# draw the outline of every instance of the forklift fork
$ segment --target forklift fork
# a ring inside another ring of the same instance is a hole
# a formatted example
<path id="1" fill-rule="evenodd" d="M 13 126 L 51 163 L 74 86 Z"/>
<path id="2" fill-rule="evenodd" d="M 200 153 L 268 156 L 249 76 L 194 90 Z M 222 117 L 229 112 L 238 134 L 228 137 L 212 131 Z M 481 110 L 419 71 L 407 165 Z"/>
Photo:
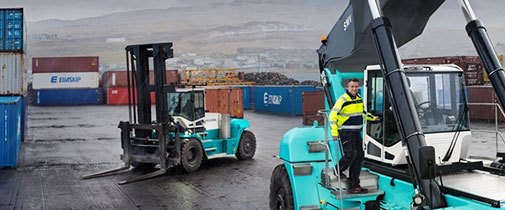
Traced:
<path id="1" fill-rule="evenodd" d="M 152 178 L 163 175 L 164 174 L 167 172 L 167 168 L 161 168 L 161 169 L 156 171 L 145 174 L 131 178 L 127 179 L 123 181 L 118 182 L 119 185 L 121 185 L 135 182 L 143 180 Z"/>
<path id="2" fill-rule="evenodd" d="M 100 177 L 114 175 L 126 172 L 131 171 L 129 165 L 126 165 L 121 167 L 104 171 L 99 172 L 87 175 L 81 177 L 82 180 Z M 160 168 L 162 169 L 156 171 L 145 174 L 131 178 L 118 182 L 119 186 L 120 185 L 136 182 L 139 181 L 156 177 L 164 174 L 169 170 L 166 168 Z"/>
<path id="3" fill-rule="evenodd" d="M 90 174 L 82 176 L 81 178 L 82 180 L 94 178 L 105 176 L 113 175 L 125 172 L 130 168 L 130 166 L 129 164 L 121 167 L 107 170 Z"/>
<path id="4" fill-rule="evenodd" d="M 119 126 L 118 126 L 121 130 L 121 140 L 123 151 L 122 157 L 120 158 L 124 161 L 124 166 L 95 173 L 87 175 L 81 177 L 81 179 L 88 179 L 100 177 L 113 175 L 129 171 L 132 152 L 132 145 L 130 136 L 130 132 L 132 129 L 145 130 L 151 130 L 155 129 L 157 131 L 159 142 L 159 148 L 158 152 L 160 160 L 159 159 L 160 168 L 159 170 L 138 176 L 127 179 L 118 183 L 120 185 L 139 181 L 151 178 L 165 174 L 169 169 L 167 158 L 165 155 L 167 150 L 166 145 L 167 141 L 166 136 L 166 132 L 168 132 L 167 126 L 161 125 L 162 124 L 154 125 L 145 125 L 131 124 L 128 122 L 120 122 Z M 181 142 L 177 134 L 176 139 L 176 143 Z M 180 147 L 177 143 L 176 148 L 180 150 Z M 173 164 L 178 164 L 178 161 L 173 161 Z M 176 158 L 180 158 L 180 154 L 177 154 Z"/>

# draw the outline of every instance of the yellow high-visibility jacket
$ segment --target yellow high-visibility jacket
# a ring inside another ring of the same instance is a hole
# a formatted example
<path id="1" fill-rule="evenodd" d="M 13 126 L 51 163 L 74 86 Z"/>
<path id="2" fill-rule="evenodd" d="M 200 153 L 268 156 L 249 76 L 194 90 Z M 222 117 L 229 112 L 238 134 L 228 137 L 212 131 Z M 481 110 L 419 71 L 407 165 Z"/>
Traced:
<path id="1" fill-rule="evenodd" d="M 337 101 L 332 109 L 330 113 L 329 119 L 331 128 L 331 134 L 335 137 L 339 135 L 339 131 L 361 131 L 363 126 L 363 119 L 374 121 L 378 119 L 377 117 L 370 114 L 364 111 L 363 101 L 359 94 L 353 99 L 347 91 Z"/>

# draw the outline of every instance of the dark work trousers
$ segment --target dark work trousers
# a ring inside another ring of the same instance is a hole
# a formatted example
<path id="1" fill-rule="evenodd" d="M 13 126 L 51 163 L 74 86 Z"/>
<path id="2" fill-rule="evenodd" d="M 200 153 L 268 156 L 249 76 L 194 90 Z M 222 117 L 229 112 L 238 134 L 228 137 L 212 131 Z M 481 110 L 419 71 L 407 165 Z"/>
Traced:
<path id="1" fill-rule="evenodd" d="M 340 170 L 341 172 L 349 169 L 349 185 L 350 189 L 357 187 L 360 183 L 359 177 L 360 175 L 362 163 L 364 158 L 363 143 L 362 137 L 360 132 L 346 132 L 344 131 L 339 133 L 339 137 L 340 137 L 343 149 L 344 155 L 339 162 L 340 166 Z"/>

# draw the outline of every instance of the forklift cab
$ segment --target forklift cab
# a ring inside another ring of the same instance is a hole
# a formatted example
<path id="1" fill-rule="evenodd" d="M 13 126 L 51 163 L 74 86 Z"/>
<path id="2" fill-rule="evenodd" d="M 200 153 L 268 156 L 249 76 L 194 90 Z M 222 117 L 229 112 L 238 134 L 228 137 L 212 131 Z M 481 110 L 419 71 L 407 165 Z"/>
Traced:
<path id="1" fill-rule="evenodd" d="M 177 89 L 176 92 L 171 92 L 167 93 L 167 98 L 168 114 L 175 117 L 176 116 L 184 118 L 187 120 L 192 122 L 205 117 L 204 96 L 204 90 L 184 89 Z"/>
<path id="2" fill-rule="evenodd" d="M 464 84 L 463 71 L 455 65 L 435 65 L 433 66 L 406 66 L 404 70 L 407 78 L 420 123 L 420 127 L 425 135 L 426 143 L 431 146 L 437 146 L 436 157 L 438 165 L 444 162 L 457 162 L 462 158 L 466 158 L 470 137 L 467 102 Z M 379 66 L 372 66 L 367 68 L 366 75 L 366 93 L 365 101 L 367 111 L 375 115 L 382 116 L 383 121 L 379 123 L 366 123 L 366 134 L 364 139 L 366 152 L 364 157 L 393 165 L 399 165 L 406 164 L 405 156 L 401 142 L 401 137 L 399 133 L 388 96 L 388 92 L 385 88 L 383 76 Z"/>

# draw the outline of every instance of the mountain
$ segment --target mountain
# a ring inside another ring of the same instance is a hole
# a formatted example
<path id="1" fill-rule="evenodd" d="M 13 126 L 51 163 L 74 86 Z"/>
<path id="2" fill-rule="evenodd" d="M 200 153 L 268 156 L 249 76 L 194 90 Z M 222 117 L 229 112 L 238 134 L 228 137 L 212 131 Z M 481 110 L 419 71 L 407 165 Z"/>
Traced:
<path id="1" fill-rule="evenodd" d="M 26 11 L 27 18 L 38 8 L 46 8 L 45 17 L 52 12 L 48 5 L 55 7 L 53 12 L 72 13 L 72 11 L 87 11 L 95 9 L 108 14 L 71 20 L 51 19 L 28 22 L 29 55 L 36 56 L 100 55 L 102 64 L 122 64 L 124 59 L 124 47 L 129 44 L 173 41 L 176 55 L 188 52 L 203 54 L 217 53 L 234 54 L 238 48 L 292 48 L 315 49 L 320 45 L 319 36 L 328 34 L 348 1 L 322 0 L 315 1 L 307 0 L 211 0 L 207 1 L 193 0 L 148 0 L 144 1 L 124 0 L 98 1 L 47 0 L 45 1 L 31 1 Z M 460 9 L 456 1 L 447 1 L 432 17 L 425 31 L 420 37 L 400 49 L 402 57 L 423 57 L 428 56 L 474 54 L 475 50 L 466 36 L 464 29 L 465 22 Z M 505 5 L 501 0 L 475 0 L 471 2 L 477 15 L 482 19 L 488 28 L 492 39 L 496 43 L 505 43 L 504 28 L 502 22 Z M 499 44 L 497 53 L 504 53 L 503 44 Z M 30 0 L 14 1 L 23 4 Z M 2 1 L 1 6 L 6 4 Z"/>

